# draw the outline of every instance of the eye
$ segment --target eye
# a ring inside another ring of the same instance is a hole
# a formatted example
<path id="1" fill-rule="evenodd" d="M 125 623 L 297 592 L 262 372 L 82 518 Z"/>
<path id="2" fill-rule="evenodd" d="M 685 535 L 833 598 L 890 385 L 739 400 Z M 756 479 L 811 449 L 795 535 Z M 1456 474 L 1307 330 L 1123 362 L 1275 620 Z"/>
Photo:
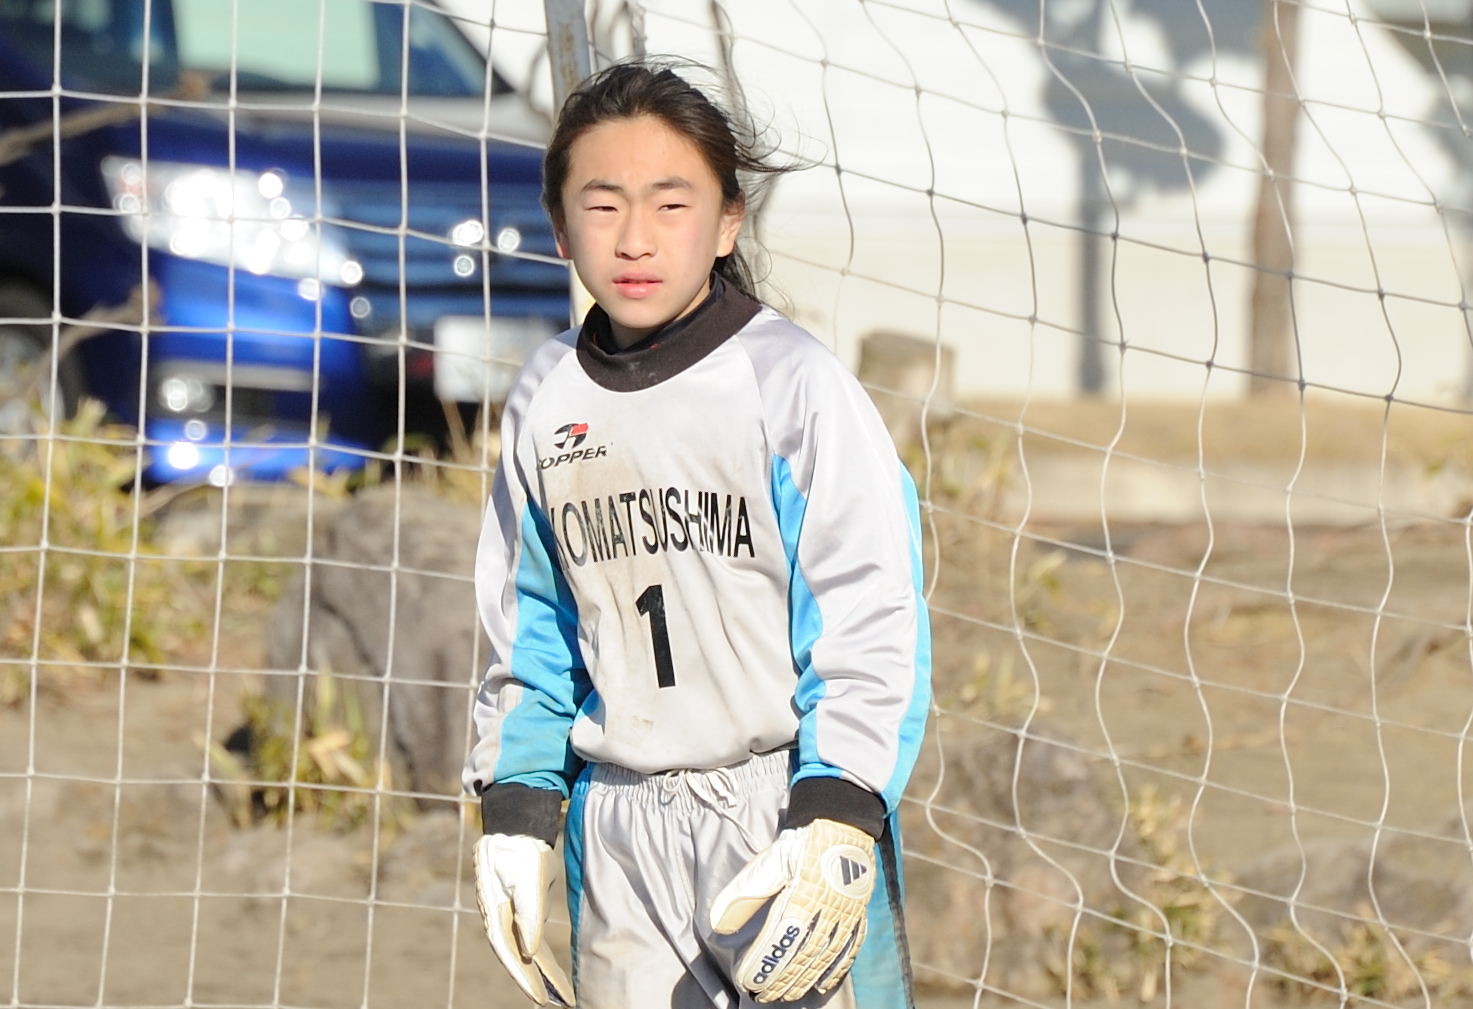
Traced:
<path id="1" fill-rule="evenodd" d="M 683 209 L 688 205 L 681 203 L 669 203 L 661 205 L 661 210 L 676 210 Z"/>

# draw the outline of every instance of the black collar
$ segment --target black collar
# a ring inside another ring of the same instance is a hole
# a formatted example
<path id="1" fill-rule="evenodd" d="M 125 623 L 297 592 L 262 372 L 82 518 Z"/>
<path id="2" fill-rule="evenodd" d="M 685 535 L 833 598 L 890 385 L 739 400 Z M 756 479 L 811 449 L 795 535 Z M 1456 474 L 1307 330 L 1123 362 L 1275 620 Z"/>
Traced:
<path id="1" fill-rule="evenodd" d="M 584 370 L 596 384 L 611 391 L 630 392 L 649 388 L 678 374 L 702 360 L 749 322 L 761 308 L 760 304 L 712 273 L 710 293 L 692 312 L 662 327 L 624 350 L 616 350 L 608 314 L 596 304 L 589 312 L 579 333 L 576 348 L 577 357 Z"/>

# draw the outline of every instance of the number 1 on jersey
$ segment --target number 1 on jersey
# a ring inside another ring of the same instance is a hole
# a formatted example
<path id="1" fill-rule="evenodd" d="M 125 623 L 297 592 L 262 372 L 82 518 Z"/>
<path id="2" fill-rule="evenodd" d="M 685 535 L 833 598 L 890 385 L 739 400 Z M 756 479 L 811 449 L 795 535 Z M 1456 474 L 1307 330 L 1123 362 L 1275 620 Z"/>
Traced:
<path id="1" fill-rule="evenodd" d="M 646 588 L 636 600 L 637 610 L 650 618 L 652 643 L 659 688 L 670 687 L 676 685 L 667 626 L 662 585 L 654 584 Z"/>

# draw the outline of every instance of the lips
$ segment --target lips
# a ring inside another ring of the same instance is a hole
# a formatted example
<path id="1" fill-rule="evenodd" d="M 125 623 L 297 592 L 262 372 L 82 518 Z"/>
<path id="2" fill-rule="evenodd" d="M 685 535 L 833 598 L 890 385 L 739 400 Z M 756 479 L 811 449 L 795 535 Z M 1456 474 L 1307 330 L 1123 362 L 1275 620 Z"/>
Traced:
<path id="1" fill-rule="evenodd" d="M 614 289 L 624 296 L 635 299 L 643 299 L 655 292 L 661 284 L 661 279 L 653 275 L 640 273 L 631 273 L 617 276 L 613 279 Z"/>

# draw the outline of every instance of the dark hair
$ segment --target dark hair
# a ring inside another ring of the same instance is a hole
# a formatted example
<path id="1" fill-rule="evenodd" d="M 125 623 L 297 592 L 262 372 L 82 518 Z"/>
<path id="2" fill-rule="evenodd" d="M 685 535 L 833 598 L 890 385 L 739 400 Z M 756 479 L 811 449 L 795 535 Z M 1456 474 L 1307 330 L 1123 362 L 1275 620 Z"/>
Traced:
<path id="1" fill-rule="evenodd" d="M 725 206 L 749 206 L 748 189 L 742 182 L 741 175 L 768 176 L 788 169 L 768 163 L 758 149 L 754 129 L 738 124 L 701 91 L 672 70 L 673 61 L 643 59 L 617 63 L 588 77 L 563 103 L 543 161 L 542 203 L 557 228 L 563 226 L 562 188 L 569 170 L 571 147 L 581 135 L 604 121 L 652 115 L 695 145 L 720 184 Z M 732 254 L 716 259 L 714 269 L 724 280 L 755 298 L 754 277 L 742 253 L 734 246 Z"/>

